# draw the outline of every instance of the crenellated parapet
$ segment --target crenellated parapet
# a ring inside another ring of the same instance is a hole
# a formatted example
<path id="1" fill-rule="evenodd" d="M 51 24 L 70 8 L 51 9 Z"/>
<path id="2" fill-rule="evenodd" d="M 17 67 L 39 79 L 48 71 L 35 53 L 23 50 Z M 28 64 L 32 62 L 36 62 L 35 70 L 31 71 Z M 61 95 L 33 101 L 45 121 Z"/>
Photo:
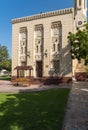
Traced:
<path id="1" fill-rule="evenodd" d="M 23 22 L 30 21 L 38 19 L 50 17 L 60 15 L 68 14 L 73 12 L 73 8 L 67 8 L 65 9 L 59 10 L 48 12 L 35 15 L 24 17 L 19 18 L 15 19 L 12 19 L 12 24 Z"/>

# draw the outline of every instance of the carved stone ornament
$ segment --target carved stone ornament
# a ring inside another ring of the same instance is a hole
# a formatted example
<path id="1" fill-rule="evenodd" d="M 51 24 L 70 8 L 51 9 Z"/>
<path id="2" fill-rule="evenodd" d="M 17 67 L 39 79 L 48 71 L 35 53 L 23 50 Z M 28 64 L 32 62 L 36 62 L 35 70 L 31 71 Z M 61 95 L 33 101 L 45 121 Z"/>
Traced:
<path id="1" fill-rule="evenodd" d="M 21 40 L 20 42 L 20 46 L 26 46 L 26 42 Z"/>
<path id="2" fill-rule="evenodd" d="M 52 22 L 51 28 L 54 29 L 52 28 L 57 28 L 61 26 L 61 21 L 55 21 L 57 22 Z"/>
<path id="3" fill-rule="evenodd" d="M 41 61 L 42 59 L 42 55 L 40 54 L 41 55 L 36 55 L 35 58 L 36 61 Z"/>
<path id="4" fill-rule="evenodd" d="M 58 44 L 59 40 L 59 37 L 52 37 L 52 41 L 53 43 L 57 42 Z"/>
<path id="5" fill-rule="evenodd" d="M 43 25 L 41 24 L 37 24 L 39 25 L 35 25 L 35 31 L 42 30 L 43 30 Z"/>
<path id="6" fill-rule="evenodd" d="M 35 44 L 38 45 L 36 44 L 41 44 L 41 39 L 35 39 Z"/>
<path id="7" fill-rule="evenodd" d="M 23 33 L 27 32 L 27 27 L 21 27 L 20 29 L 20 33 Z"/>
<path id="8" fill-rule="evenodd" d="M 26 59 L 26 56 L 20 56 L 20 61 L 24 61 L 25 63 Z"/>

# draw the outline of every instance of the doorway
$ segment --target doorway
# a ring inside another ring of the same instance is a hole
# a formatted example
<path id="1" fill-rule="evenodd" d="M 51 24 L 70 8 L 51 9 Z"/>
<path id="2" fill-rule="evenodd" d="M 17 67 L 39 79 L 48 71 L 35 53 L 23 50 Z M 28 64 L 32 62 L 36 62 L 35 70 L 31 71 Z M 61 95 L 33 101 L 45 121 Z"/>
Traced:
<path id="1" fill-rule="evenodd" d="M 43 62 L 41 61 L 36 61 L 36 77 L 40 77 L 40 79 L 43 75 Z"/>

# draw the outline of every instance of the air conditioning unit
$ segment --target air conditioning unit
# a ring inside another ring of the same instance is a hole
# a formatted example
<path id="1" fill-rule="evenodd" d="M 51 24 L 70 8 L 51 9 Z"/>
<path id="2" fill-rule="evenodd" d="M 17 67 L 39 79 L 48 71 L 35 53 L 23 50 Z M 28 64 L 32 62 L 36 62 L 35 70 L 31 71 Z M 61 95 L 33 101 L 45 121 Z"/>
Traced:
<path id="1" fill-rule="evenodd" d="M 79 20 L 78 22 L 77 20 L 76 26 L 78 27 L 82 27 L 84 25 L 84 21 L 83 20 Z"/>

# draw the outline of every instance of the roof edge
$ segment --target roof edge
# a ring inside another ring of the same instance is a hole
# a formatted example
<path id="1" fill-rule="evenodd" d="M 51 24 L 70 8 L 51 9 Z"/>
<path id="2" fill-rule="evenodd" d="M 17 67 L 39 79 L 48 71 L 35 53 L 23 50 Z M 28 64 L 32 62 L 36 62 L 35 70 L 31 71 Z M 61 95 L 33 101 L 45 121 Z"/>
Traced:
<path id="1" fill-rule="evenodd" d="M 65 9 L 57 10 L 49 12 L 42 13 L 30 16 L 21 17 L 21 18 L 12 19 L 12 24 L 23 22 L 30 21 L 38 19 L 50 17 L 60 15 L 68 14 L 73 12 L 73 8 L 67 8 Z"/>

